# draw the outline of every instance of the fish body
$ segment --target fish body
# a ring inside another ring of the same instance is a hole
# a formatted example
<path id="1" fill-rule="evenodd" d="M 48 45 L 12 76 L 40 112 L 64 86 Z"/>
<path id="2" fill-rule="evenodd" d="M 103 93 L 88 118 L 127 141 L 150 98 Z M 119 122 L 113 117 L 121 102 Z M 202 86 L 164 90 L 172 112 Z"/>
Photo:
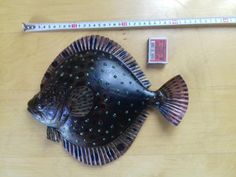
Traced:
<path id="1" fill-rule="evenodd" d="M 187 109 L 188 101 L 188 91 L 185 83 L 181 76 L 177 76 L 168 82 L 157 91 L 152 91 L 148 90 L 151 84 L 146 78 L 131 55 L 113 41 L 107 38 L 100 36 L 88 36 L 74 42 L 58 55 L 57 57 L 49 67 L 44 76 L 40 88 L 40 92 L 31 99 L 28 104 L 28 109 L 36 119 L 47 126 L 47 138 L 53 141 L 62 141 L 65 149 L 78 160 L 89 165 L 103 165 L 116 159 L 126 152 L 134 140 L 142 125 L 147 115 L 147 111 L 148 107 L 154 107 L 158 109 L 168 121 L 175 125 L 178 125 Z"/>

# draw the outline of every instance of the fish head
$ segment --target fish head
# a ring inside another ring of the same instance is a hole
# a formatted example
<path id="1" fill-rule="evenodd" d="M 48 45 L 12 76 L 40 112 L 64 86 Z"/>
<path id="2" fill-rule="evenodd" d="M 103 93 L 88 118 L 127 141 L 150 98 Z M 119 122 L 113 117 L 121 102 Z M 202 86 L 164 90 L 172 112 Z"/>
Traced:
<path id="1" fill-rule="evenodd" d="M 59 124 L 60 117 L 62 109 L 62 107 L 56 96 L 45 93 L 40 92 L 34 96 L 28 103 L 28 110 L 33 116 L 36 120 L 48 126 L 55 127 L 57 127 Z"/>

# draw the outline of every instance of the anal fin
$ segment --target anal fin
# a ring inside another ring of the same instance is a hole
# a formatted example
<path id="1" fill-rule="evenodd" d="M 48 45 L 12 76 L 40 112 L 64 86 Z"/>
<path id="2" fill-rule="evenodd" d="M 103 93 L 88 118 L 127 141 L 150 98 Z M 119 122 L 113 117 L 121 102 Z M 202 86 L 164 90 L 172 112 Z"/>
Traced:
<path id="1" fill-rule="evenodd" d="M 146 111 L 142 111 L 140 114 L 130 127 L 118 137 L 109 143 L 101 146 L 83 146 L 75 144 L 66 139 L 65 140 L 62 136 L 63 145 L 66 151 L 76 159 L 81 162 L 87 165 L 98 166 L 104 165 L 117 159 L 125 153 L 133 142 L 137 135 L 147 115 Z"/>

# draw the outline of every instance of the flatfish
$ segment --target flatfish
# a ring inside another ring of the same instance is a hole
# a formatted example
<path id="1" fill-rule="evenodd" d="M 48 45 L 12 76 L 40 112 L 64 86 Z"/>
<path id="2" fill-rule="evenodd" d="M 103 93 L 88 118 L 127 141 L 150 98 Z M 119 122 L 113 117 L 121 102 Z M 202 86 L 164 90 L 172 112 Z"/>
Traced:
<path id="1" fill-rule="evenodd" d="M 62 143 L 65 150 L 75 158 L 83 163 L 94 166 L 99 165 L 103 165 L 113 161 L 118 158 L 126 152 L 134 140 L 138 133 L 147 116 L 147 110 L 151 107 L 155 108 L 160 111 L 163 116 L 166 120 L 174 125 L 178 125 L 182 119 L 187 109 L 188 103 L 188 91 L 186 83 L 179 74 L 170 80 L 159 89 L 154 91 L 149 90 L 150 83 L 132 56 L 117 43 L 105 37 L 99 36 L 86 36 L 72 43 L 57 56 L 45 73 L 40 86 L 40 90 L 28 103 L 28 109 L 35 119 L 47 126 L 47 138 L 53 141 Z"/>

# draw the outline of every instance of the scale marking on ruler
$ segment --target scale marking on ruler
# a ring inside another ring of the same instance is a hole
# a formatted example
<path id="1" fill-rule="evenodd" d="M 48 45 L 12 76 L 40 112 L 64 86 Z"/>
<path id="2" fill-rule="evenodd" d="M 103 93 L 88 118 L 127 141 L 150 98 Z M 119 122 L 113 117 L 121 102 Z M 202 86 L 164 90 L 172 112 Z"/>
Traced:
<path id="1" fill-rule="evenodd" d="M 235 25 L 236 27 L 236 16 L 234 17 L 213 17 L 191 18 L 183 18 L 169 19 L 147 20 L 129 20 L 113 21 L 109 21 L 87 22 L 76 22 L 54 23 L 23 23 L 23 31 L 28 32 L 54 31 L 67 30 L 81 30 L 104 29 L 113 29 L 120 28 L 118 29 L 133 28 L 142 28 L 154 27 L 163 28 L 168 27 L 201 26 L 206 26 L 229 25 Z"/>

